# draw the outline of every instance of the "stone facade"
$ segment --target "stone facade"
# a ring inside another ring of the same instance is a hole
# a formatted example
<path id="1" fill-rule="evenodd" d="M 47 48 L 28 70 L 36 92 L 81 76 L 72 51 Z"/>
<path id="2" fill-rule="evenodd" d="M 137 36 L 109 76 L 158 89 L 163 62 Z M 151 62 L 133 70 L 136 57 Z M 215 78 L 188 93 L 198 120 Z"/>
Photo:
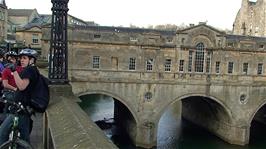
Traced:
<path id="1" fill-rule="evenodd" d="M 257 0 L 256 2 L 247 0 L 242 0 L 242 4 L 240 9 L 236 17 L 234 24 L 233 30 L 233 34 L 242 35 L 258 36 L 262 36 L 265 37 L 266 35 L 266 0 Z"/>
<path id="2" fill-rule="evenodd" d="M 6 39 L 7 39 L 7 15 L 8 17 L 7 12 L 7 7 L 4 0 L 2 0 L 0 3 L 0 42 Z"/>
<path id="3" fill-rule="evenodd" d="M 265 70 L 266 60 L 266 38 L 236 35 L 227 34 L 212 27 L 205 24 L 199 24 L 199 25 L 175 32 L 169 31 L 113 27 L 93 26 L 83 27 L 71 26 L 68 31 L 69 47 L 69 76 L 73 91 L 78 96 L 89 94 L 102 94 L 110 96 L 122 103 L 131 113 L 132 118 L 125 120 L 124 126 L 129 126 L 126 129 L 137 146 L 148 147 L 156 146 L 156 138 L 158 123 L 160 118 L 166 109 L 173 104 L 183 102 L 183 116 L 192 121 L 204 127 L 229 143 L 243 145 L 248 143 L 249 139 L 249 129 L 254 116 L 257 112 L 266 102 L 265 94 L 266 88 L 266 74 Z M 43 36 L 42 40 L 43 56 L 47 56 L 49 50 L 50 28 L 47 26 L 42 28 Z M 199 101 L 193 98 L 197 97 L 203 100 Z M 116 107 L 122 107 L 118 103 Z"/>
<path id="4" fill-rule="evenodd" d="M 42 32 L 40 27 L 38 26 L 32 26 L 31 28 L 27 29 L 21 29 L 16 31 L 16 38 L 17 42 L 22 42 L 23 44 L 24 45 L 30 47 L 34 49 L 41 49 L 41 44 Z"/>

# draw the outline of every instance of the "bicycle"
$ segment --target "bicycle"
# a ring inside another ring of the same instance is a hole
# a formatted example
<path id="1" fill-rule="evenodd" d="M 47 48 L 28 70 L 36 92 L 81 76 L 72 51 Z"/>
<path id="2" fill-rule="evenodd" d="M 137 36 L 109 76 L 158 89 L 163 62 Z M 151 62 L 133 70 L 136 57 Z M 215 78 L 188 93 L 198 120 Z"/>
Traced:
<path id="1" fill-rule="evenodd" d="M 12 109 L 11 112 L 14 116 L 12 124 L 11 132 L 9 134 L 9 140 L 5 142 L 1 145 L 0 144 L 0 149 L 16 149 L 20 148 L 27 149 L 33 149 L 33 148 L 29 143 L 25 141 L 20 138 L 20 134 L 18 126 L 19 122 L 19 112 L 23 111 L 24 112 L 29 113 L 27 109 L 20 103 L 22 102 L 15 103 L 17 102 L 12 101 L 8 101 L 6 100 L 0 99 L 0 102 L 2 102 L 6 104 L 9 104 Z"/>

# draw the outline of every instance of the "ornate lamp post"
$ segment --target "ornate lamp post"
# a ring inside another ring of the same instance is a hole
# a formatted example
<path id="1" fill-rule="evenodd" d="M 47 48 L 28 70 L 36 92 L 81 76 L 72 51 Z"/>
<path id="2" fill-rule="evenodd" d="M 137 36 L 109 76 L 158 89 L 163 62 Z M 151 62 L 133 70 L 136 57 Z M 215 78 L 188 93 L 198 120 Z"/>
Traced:
<path id="1" fill-rule="evenodd" d="M 68 48 L 67 29 L 67 25 L 68 21 L 67 20 L 68 4 L 69 0 L 51 0 L 52 4 L 53 4 L 52 11 L 51 33 L 50 49 L 49 62 L 49 75 L 48 73 L 49 79 L 50 79 L 52 84 L 67 84 L 68 82 Z"/>

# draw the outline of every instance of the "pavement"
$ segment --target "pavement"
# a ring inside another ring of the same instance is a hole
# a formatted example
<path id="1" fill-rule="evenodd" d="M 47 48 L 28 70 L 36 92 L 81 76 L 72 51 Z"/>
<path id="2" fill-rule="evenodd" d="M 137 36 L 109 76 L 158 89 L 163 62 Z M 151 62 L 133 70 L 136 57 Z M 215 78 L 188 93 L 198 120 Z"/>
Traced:
<path id="1" fill-rule="evenodd" d="M 43 149 L 42 137 L 43 135 L 43 114 L 39 113 L 36 113 L 36 116 L 32 116 L 33 122 L 33 127 L 30 138 L 31 144 L 33 147 L 33 149 Z"/>

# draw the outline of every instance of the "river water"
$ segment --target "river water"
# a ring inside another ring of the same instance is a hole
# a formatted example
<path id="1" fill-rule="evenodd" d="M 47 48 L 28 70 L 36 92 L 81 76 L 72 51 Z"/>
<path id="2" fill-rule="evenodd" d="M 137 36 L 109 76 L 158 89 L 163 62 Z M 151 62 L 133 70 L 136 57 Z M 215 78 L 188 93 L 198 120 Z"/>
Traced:
<path id="1" fill-rule="evenodd" d="M 163 114 L 159 122 L 157 138 L 157 149 L 266 149 L 266 126 L 256 122 L 252 123 L 251 131 L 250 144 L 245 146 L 230 145 L 222 140 L 203 129 L 181 118 L 181 111 L 179 106 L 172 106 Z M 102 95 L 88 95 L 80 97 L 82 101 L 80 104 L 81 108 L 85 110 L 89 117 L 94 121 L 98 121 L 104 120 L 111 123 L 113 122 L 114 100 L 110 97 Z M 120 134 L 118 128 L 114 125 L 107 124 L 108 129 L 103 130 L 106 135 L 121 149 L 139 149 L 134 146 L 127 137 Z"/>

